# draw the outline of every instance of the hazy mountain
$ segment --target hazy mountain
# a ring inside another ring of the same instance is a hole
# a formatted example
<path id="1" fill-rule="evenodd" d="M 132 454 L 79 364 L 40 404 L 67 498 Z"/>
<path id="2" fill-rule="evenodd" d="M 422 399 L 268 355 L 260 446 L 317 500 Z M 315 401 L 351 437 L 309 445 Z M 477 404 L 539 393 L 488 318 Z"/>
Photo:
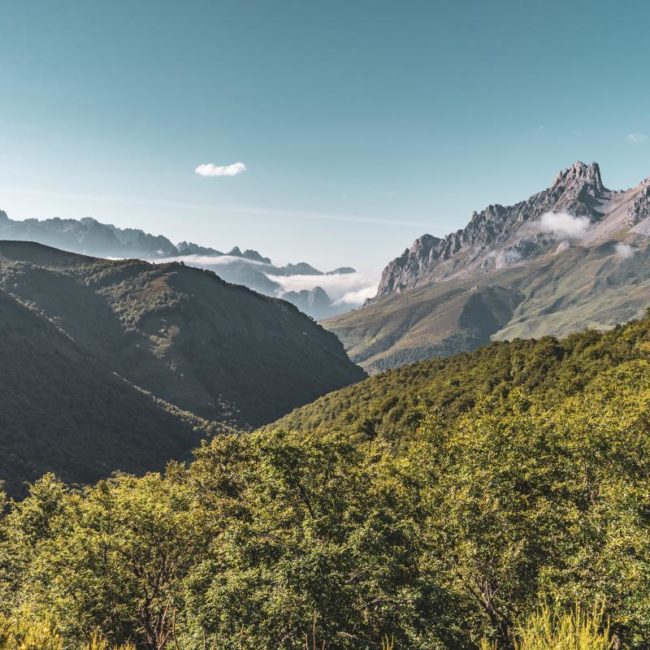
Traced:
<path id="1" fill-rule="evenodd" d="M 111 261 L 81 256 L 33 243 L 0 241 L 0 441 L 3 451 L 0 480 L 9 480 L 13 489 L 19 480 L 32 479 L 50 468 L 70 480 L 88 481 L 118 469 L 137 471 L 162 467 L 165 461 L 188 451 L 212 426 L 207 420 L 246 429 L 267 422 L 329 391 L 365 377 L 362 370 L 350 362 L 338 340 L 287 302 L 259 295 L 246 288 L 226 283 L 214 274 L 177 263 L 155 265 L 137 260 Z"/>
<path id="2" fill-rule="evenodd" d="M 54 218 L 40 220 L 31 218 L 23 221 L 9 219 L 5 212 L 0 211 L 0 239 L 30 241 L 86 255 L 116 258 L 138 258 L 153 261 L 159 260 L 183 262 L 190 265 L 215 271 L 222 279 L 235 284 L 241 284 L 266 295 L 284 298 L 312 317 L 318 319 L 338 314 L 356 305 L 336 304 L 321 286 L 313 285 L 308 291 L 320 289 L 316 308 L 312 310 L 310 306 L 313 302 L 292 291 L 285 291 L 279 283 L 270 279 L 269 275 L 284 277 L 299 276 L 344 275 L 356 273 L 351 267 L 343 267 L 324 273 L 305 262 L 292 263 L 282 266 L 274 265 L 270 259 L 251 249 L 242 250 L 237 246 L 226 252 L 184 240 L 176 245 L 163 236 L 155 236 L 136 229 L 123 229 L 88 218 L 78 220 Z"/>
<path id="3" fill-rule="evenodd" d="M 513 206 L 493 205 L 474 215 L 466 227 L 442 238 L 424 235 L 384 269 L 376 298 L 361 309 L 328 321 L 327 326 L 338 334 L 353 359 L 372 371 L 434 356 L 443 356 L 474 348 L 493 339 L 561 335 L 587 327 L 606 328 L 642 314 L 650 301 L 650 178 L 629 190 L 617 192 L 604 187 L 598 165 L 578 162 L 557 176 L 551 187 Z"/>
<path id="4" fill-rule="evenodd" d="M 327 293 L 319 286 L 309 290 L 291 291 L 283 293 L 283 298 L 293 304 L 305 313 L 312 315 L 317 320 L 330 316 L 335 308 Z"/>

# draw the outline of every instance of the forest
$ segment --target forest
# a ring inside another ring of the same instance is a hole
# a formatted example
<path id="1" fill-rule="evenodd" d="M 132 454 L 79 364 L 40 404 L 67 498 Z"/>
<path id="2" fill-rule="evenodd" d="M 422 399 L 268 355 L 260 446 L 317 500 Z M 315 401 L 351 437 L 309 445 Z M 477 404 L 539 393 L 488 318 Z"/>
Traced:
<path id="1" fill-rule="evenodd" d="M 650 629 L 650 316 L 603 333 L 588 331 L 568 337 L 498 343 L 448 359 L 427 361 L 387 372 L 328 395 L 253 433 L 218 435 L 195 450 L 191 463 L 171 462 L 165 471 L 137 477 L 121 473 L 86 487 L 68 486 L 49 473 L 30 485 L 25 499 L 4 498 L 0 532 L 0 648 L 29 650 L 135 648 L 146 650 L 181 649 L 340 648 L 429 649 L 649 648 Z"/>

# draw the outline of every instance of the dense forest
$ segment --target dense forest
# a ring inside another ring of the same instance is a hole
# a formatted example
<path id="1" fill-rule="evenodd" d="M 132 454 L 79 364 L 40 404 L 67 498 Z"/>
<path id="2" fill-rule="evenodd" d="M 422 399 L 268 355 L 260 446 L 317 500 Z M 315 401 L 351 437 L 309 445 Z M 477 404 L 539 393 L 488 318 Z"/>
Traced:
<path id="1" fill-rule="evenodd" d="M 25 500 L 6 500 L 0 530 L 0 641 L 12 649 L 137 647 L 142 649 L 389 648 L 437 649 L 649 648 L 650 628 L 650 317 L 603 333 L 587 332 L 559 341 L 552 338 L 492 344 L 473 353 L 421 363 L 385 373 L 326 396 L 253 434 L 218 435 L 197 449 L 192 464 L 171 463 L 164 474 L 118 475 L 83 489 L 68 487 L 50 474 L 31 485 Z M 583 638 L 583 644 L 535 644 L 536 633 L 548 639 L 564 633 Z"/>

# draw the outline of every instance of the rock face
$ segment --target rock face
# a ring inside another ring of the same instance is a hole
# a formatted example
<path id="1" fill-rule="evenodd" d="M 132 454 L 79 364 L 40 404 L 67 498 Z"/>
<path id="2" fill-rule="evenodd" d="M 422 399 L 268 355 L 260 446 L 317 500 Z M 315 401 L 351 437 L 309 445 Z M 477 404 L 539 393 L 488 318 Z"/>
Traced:
<path id="1" fill-rule="evenodd" d="M 481 266 L 485 270 L 536 256 L 547 251 L 554 242 L 552 238 L 526 227 L 546 213 L 566 213 L 596 222 L 603 217 L 603 206 L 613 194 L 603 186 L 598 163 L 587 164 L 578 162 L 558 175 L 551 187 L 514 206 L 491 205 L 479 213 L 474 213 L 468 225 L 442 239 L 426 234 L 416 240 L 413 245 L 384 269 L 378 289 L 377 298 L 417 286 L 424 282 L 451 276 L 465 269 Z"/>
<path id="2" fill-rule="evenodd" d="M 385 268 L 377 294 L 364 308 L 324 322 L 340 337 L 352 358 L 371 372 L 434 356 L 443 356 L 472 348 L 496 339 L 566 334 L 585 327 L 606 328 L 642 315 L 650 303 L 650 178 L 632 189 L 618 192 L 605 188 L 598 165 L 579 162 L 558 174 L 550 187 L 513 206 L 492 205 L 472 216 L 467 226 L 442 238 L 424 235 Z"/>

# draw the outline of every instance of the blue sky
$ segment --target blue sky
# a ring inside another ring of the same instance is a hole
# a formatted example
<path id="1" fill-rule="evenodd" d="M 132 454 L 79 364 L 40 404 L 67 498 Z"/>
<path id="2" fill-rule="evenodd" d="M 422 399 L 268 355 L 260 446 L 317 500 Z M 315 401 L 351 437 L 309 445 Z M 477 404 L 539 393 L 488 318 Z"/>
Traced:
<path id="1" fill-rule="evenodd" d="M 648 2 L 379 0 L 152 0 L 97 2 L 83 0 L 19 2 L 0 0 L 0 206 L 13 217 L 84 216 L 227 249 L 234 245 L 255 248 L 279 262 L 306 260 L 325 269 L 349 264 L 374 275 L 424 231 L 440 235 L 464 225 L 473 212 L 491 203 L 515 202 L 548 185 L 558 171 L 578 159 L 600 162 L 605 184 L 617 190 L 650 176 L 650 51 Z M 228 177 L 203 177 L 193 171 L 200 164 L 226 165 L 243 161 L 247 171 Z"/>

